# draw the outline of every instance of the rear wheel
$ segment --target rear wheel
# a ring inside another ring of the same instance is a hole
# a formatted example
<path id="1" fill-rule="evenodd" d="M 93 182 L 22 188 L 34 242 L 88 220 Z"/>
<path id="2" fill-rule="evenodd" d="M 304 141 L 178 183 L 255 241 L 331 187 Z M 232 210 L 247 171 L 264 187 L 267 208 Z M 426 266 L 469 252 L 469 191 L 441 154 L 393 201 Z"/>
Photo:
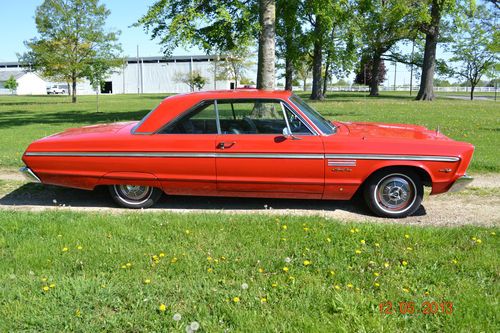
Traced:
<path id="1" fill-rule="evenodd" d="M 157 188 L 148 186 L 132 185 L 110 185 L 109 189 L 111 196 L 115 202 L 119 205 L 123 207 L 137 209 L 144 208 L 148 208 L 154 205 L 158 201 L 162 194 L 161 190 Z"/>
<path id="2" fill-rule="evenodd" d="M 376 173 L 369 178 L 364 189 L 364 195 L 365 201 L 372 212 L 379 216 L 385 217 L 400 218 L 408 216 L 414 213 L 420 206 L 423 196 L 423 186 L 419 177 L 413 172 L 408 170 L 388 171 L 387 170 Z"/>

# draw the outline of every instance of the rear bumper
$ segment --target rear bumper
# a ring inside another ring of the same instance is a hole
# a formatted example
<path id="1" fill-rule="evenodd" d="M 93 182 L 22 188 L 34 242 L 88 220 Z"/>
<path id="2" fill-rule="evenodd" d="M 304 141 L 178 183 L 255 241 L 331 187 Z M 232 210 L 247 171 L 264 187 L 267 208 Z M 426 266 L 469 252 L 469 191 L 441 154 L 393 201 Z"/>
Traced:
<path id="1" fill-rule="evenodd" d="M 474 180 L 474 178 L 466 175 L 464 175 L 456 180 L 451 187 L 450 186 L 449 192 L 457 192 L 461 190 L 469 184 Z"/>
<path id="2" fill-rule="evenodd" d="M 29 182 L 41 183 L 41 180 L 35 175 L 31 169 L 25 166 L 25 167 L 20 168 L 19 171 L 22 173 L 26 180 L 31 181 Z"/>

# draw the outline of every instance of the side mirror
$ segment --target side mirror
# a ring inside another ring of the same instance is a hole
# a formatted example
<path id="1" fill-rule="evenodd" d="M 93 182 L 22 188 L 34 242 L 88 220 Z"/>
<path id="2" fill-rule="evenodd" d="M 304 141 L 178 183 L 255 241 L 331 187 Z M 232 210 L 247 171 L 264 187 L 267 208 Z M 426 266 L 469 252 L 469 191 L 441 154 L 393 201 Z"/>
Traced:
<path id="1" fill-rule="evenodd" d="M 301 140 L 301 139 L 295 136 L 291 132 L 288 127 L 285 127 L 282 132 L 284 138 L 285 137 L 287 139 L 297 140 Z"/>

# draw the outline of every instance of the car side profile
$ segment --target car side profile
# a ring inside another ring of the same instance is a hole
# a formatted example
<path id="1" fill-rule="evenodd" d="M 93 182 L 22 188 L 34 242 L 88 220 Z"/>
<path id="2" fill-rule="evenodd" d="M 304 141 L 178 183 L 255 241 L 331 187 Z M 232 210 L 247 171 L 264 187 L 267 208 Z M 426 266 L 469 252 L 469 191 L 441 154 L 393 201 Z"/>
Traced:
<path id="1" fill-rule="evenodd" d="M 108 186 L 112 197 L 121 206 L 131 208 L 147 208 L 155 204 L 162 194 L 181 195 L 342 200 L 349 200 L 360 190 L 367 205 L 378 216 L 398 218 L 413 214 L 421 205 L 424 185 L 431 187 L 431 195 L 460 189 L 473 179 L 465 174 L 475 149 L 471 144 L 452 140 L 439 132 L 414 125 L 328 121 L 296 95 L 287 91 L 264 91 L 253 89 L 238 89 L 229 91 L 199 92 L 168 97 L 139 122 L 126 122 L 74 128 L 33 142 L 24 153 L 22 172 L 32 180 L 47 184 L 91 190 L 99 186 Z"/>

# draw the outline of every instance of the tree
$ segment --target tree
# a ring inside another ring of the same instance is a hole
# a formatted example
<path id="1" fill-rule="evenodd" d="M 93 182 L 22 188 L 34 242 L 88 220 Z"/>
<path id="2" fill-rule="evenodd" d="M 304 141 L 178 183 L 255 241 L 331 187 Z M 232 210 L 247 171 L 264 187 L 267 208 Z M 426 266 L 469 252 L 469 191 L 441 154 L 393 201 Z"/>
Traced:
<path id="1" fill-rule="evenodd" d="M 13 75 L 9 75 L 11 76 L 4 82 L 4 86 L 5 88 L 10 90 L 12 95 L 13 95 L 15 90 L 17 89 L 18 85 L 18 83 Z"/>
<path id="2" fill-rule="evenodd" d="M 23 63 L 29 61 L 35 70 L 40 70 L 44 76 L 66 82 L 72 82 L 72 102 L 76 103 L 76 94 L 77 82 L 82 79 L 90 72 L 89 68 L 97 59 L 111 67 L 116 65 L 121 49 L 118 39 L 119 32 L 106 32 L 105 27 L 106 20 L 111 12 L 97 0 L 46 0 L 36 9 L 35 18 L 36 26 L 40 36 L 25 42 L 29 52 L 19 57 Z"/>
<path id="3" fill-rule="evenodd" d="M 433 86 L 436 63 L 436 53 L 437 47 L 440 37 L 440 33 L 442 22 L 442 18 L 445 14 L 453 11 L 456 7 L 457 0 L 424 0 L 424 4 L 428 11 L 422 13 L 421 21 L 418 23 L 420 31 L 425 34 L 425 45 L 423 59 L 421 63 L 421 78 L 419 91 L 416 97 L 416 100 L 434 100 L 434 95 Z"/>
<path id="4" fill-rule="evenodd" d="M 302 81 L 303 89 L 304 93 L 307 89 L 307 80 L 311 78 L 312 62 L 312 60 L 310 56 L 306 55 L 304 57 L 300 58 L 295 66 L 294 71 L 295 69 L 295 74 L 300 81 Z"/>
<path id="5" fill-rule="evenodd" d="M 112 73 L 113 69 L 119 65 L 124 63 L 123 60 L 116 59 L 118 60 L 112 62 L 105 59 L 94 59 L 92 63 L 90 63 L 86 69 L 85 76 L 89 81 L 92 87 L 96 93 L 96 111 L 99 112 L 99 93 L 103 86 L 105 78 Z"/>
<path id="6" fill-rule="evenodd" d="M 238 87 L 238 83 L 245 79 L 245 76 L 248 71 L 252 69 L 255 63 L 248 58 L 252 55 L 249 46 L 243 46 L 236 49 L 225 54 L 222 61 L 217 62 L 217 68 L 216 79 L 229 79 L 234 81 L 236 87 Z"/>
<path id="7" fill-rule="evenodd" d="M 275 16 L 276 12 L 276 5 L 275 0 L 259 0 L 259 22 L 260 26 L 258 52 L 257 84 L 257 89 L 273 90 L 275 86 L 275 54 L 276 32 Z"/>
<path id="8" fill-rule="evenodd" d="M 470 10 L 463 19 L 459 19 L 457 23 L 458 31 L 454 37 L 455 42 L 451 46 L 451 50 L 454 55 L 449 61 L 455 65 L 449 67 L 450 74 L 458 78 L 466 79 L 471 86 L 470 99 L 473 100 L 474 96 L 474 90 L 480 81 L 483 75 L 487 74 L 493 71 L 499 60 L 498 51 L 495 46 L 498 42 L 495 36 L 500 27 L 498 23 L 498 11 L 492 12 L 485 6 L 481 5 Z"/>
<path id="9" fill-rule="evenodd" d="M 187 84 L 190 88 L 191 91 L 200 90 L 208 83 L 208 79 L 205 77 L 203 77 L 199 71 L 192 71 L 192 73 L 187 73 L 179 72 L 175 74 L 174 80 L 177 82 Z"/>
<path id="10" fill-rule="evenodd" d="M 372 73 L 374 72 L 372 68 L 374 62 L 368 57 L 364 57 L 360 64 L 360 67 L 358 68 L 354 83 L 364 85 L 372 86 Z M 376 78 L 375 84 L 378 86 L 382 84 L 385 80 L 385 76 L 387 72 L 384 62 L 383 61 L 379 63 L 379 69 L 376 71 L 378 76 Z"/>
<path id="11" fill-rule="evenodd" d="M 359 15 L 361 18 L 361 29 L 365 48 L 362 53 L 369 56 L 373 65 L 372 66 L 371 77 L 379 77 L 380 64 L 383 62 L 383 56 L 394 47 L 397 42 L 406 39 L 413 39 L 415 34 L 414 23 L 417 17 L 421 15 L 418 0 L 411 0 L 407 1 L 397 0 L 360 0 L 358 5 Z M 378 80 L 371 80 L 370 89 L 370 96 L 379 96 Z"/>

